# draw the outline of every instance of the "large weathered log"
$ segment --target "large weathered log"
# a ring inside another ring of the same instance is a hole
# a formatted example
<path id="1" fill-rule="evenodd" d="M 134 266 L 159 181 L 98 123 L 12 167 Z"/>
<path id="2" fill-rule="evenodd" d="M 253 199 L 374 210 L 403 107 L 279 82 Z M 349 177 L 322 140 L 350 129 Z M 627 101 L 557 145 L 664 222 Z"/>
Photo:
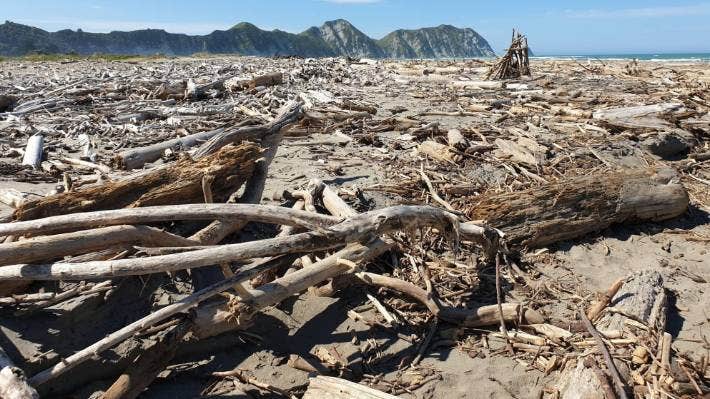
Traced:
<path id="1" fill-rule="evenodd" d="M 64 193 L 33 201 L 26 201 L 17 208 L 13 215 L 16 220 L 26 220 L 62 214 L 129 207 L 200 202 L 203 197 L 201 181 L 207 175 L 214 177 L 213 194 L 216 199 L 223 199 L 243 184 L 251 175 L 256 161 L 260 156 L 260 149 L 255 144 L 242 144 L 224 148 L 217 153 L 196 161 L 186 158 L 178 161 L 173 165 L 156 169 L 139 175 L 117 181 Z"/>
<path id="2" fill-rule="evenodd" d="M 604 314 L 596 324 L 596 328 L 603 331 L 616 330 L 624 330 L 627 324 L 634 324 L 641 323 L 649 327 L 651 331 L 641 332 L 646 335 L 664 331 L 666 320 L 666 309 L 667 305 L 663 279 L 659 272 L 647 270 L 632 275 L 627 278 L 622 287 L 613 298 L 612 302 L 615 312 Z M 587 368 L 580 359 L 576 365 L 572 365 L 563 371 L 558 384 L 561 399 L 583 398 L 588 399 L 604 399 L 604 385 L 592 368 Z"/>
<path id="3" fill-rule="evenodd" d="M 654 168 L 601 172 L 585 176 L 565 179 L 554 183 L 517 192 L 488 195 L 474 198 L 466 214 L 473 220 L 484 220 L 505 233 L 509 243 L 530 247 L 542 246 L 563 240 L 571 239 L 606 228 L 613 224 L 627 222 L 666 220 L 683 214 L 687 210 L 689 196 L 673 170 Z"/>

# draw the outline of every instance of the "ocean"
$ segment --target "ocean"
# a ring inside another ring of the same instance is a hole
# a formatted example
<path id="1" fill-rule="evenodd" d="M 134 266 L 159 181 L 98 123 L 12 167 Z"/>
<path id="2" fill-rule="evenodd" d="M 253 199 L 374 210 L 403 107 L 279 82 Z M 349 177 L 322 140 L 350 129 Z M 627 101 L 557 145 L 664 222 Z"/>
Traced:
<path id="1" fill-rule="evenodd" d="M 710 62 L 710 53 L 659 53 L 657 54 L 650 53 L 646 54 L 601 54 L 579 55 L 543 55 L 530 57 L 533 59 L 570 59 L 585 60 L 589 59 L 612 60 L 629 60 L 636 59 L 640 61 L 686 62 Z"/>

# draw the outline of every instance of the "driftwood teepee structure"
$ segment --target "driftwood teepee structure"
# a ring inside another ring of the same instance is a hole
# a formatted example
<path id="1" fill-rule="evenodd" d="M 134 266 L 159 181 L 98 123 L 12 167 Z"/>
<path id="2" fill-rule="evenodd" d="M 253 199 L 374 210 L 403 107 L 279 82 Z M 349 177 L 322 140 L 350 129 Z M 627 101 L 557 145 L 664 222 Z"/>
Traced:
<path id="1" fill-rule="evenodd" d="M 531 76 L 529 65 L 528 49 L 527 37 L 513 30 L 512 43 L 505 55 L 498 60 L 491 68 L 488 73 L 487 79 L 496 80 L 519 78 L 524 75 Z"/>

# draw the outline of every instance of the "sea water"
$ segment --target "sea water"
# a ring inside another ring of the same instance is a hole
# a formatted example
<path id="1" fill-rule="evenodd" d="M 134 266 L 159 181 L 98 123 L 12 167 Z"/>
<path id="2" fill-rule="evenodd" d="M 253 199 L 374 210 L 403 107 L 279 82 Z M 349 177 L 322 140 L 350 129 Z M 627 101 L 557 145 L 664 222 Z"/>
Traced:
<path id="1" fill-rule="evenodd" d="M 592 60 L 596 59 L 605 60 L 630 60 L 635 59 L 641 61 L 676 62 L 710 62 L 710 53 L 650 53 L 646 54 L 600 54 L 578 55 L 544 55 L 529 57 L 532 59 L 563 59 Z"/>

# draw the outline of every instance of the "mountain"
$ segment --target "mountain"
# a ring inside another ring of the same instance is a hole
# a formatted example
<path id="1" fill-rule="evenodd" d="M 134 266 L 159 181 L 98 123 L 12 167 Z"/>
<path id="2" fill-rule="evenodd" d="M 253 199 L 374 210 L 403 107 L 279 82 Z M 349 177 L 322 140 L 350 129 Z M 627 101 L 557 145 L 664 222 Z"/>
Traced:
<path id="1" fill-rule="evenodd" d="M 65 30 L 50 32 L 37 28 L 7 21 L 0 26 L 0 56 L 19 56 L 32 53 L 74 53 L 84 55 L 100 53 L 111 54 L 152 55 L 158 53 L 169 55 L 190 55 L 198 52 L 221 53 L 262 56 L 291 56 L 314 57 L 343 56 L 377 58 L 434 58 L 451 57 L 464 58 L 495 55 L 485 39 L 470 28 L 461 29 L 449 25 L 415 30 L 398 30 L 389 34 L 379 41 L 370 38 L 347 21 L 340 19 L 326 22 L 320 27 L 312 27 L 298 35 L 278 30 L 265 31 L 250 23 L 242 22 L 227 30 L 218 30 L 206 35 L 192 35 L 170 33 L 159 29 L 149 29 L 126 32 L 114 31 L 107 33 L 90 33 L 79 30 Z"/>
<path id="2" fill-rule="evenodd" d="M 467 58 L 485 56 L 495 56 L 494 52 L 486 40 L 471 28 L 460 29 L 450 25 L 441 25 L 437 27 L 412 30 L 397 30 L 387 35 L 379 41 L 380 45 L 391 58 Z"/>
<path id="3" fill-rule="evenodd" d="M 339 18 L 338 20 L 325 22 L 320 28 L 311 28 L 307 31 L 325 41 L 336 54 L 347 56 L 356 57 L 385 58 L 386 54 L 376 41 L 367 36 L 347 21 Z"/>

